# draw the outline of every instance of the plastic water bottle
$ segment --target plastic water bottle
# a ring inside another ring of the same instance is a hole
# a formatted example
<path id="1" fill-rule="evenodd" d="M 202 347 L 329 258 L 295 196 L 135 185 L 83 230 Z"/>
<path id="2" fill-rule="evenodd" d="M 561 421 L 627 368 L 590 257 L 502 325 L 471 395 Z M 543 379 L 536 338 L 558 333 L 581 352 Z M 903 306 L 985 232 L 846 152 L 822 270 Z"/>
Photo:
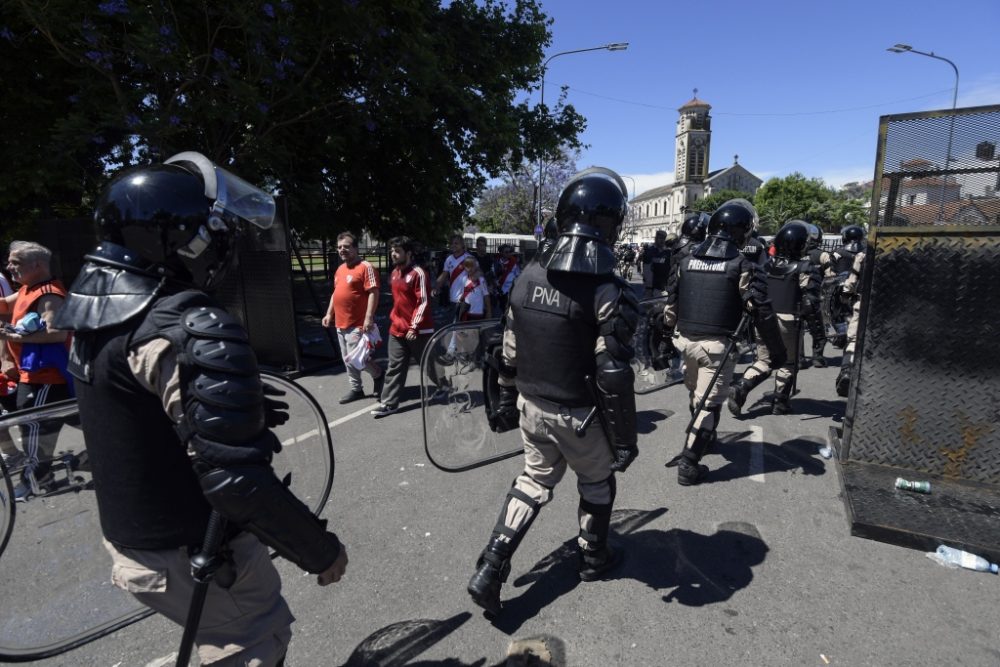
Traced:
<path id="1" fill-rule="evenodd" d="M 961 550 L 942 545 L 935 550 L 937 551 L 926 554 L 931 559 L 946 567 L 954 569 L 959 567 L 979 571 L 990 572 L 997 575 L 999 567 L 998 564 L 992 564 L 984 558 Z"/>

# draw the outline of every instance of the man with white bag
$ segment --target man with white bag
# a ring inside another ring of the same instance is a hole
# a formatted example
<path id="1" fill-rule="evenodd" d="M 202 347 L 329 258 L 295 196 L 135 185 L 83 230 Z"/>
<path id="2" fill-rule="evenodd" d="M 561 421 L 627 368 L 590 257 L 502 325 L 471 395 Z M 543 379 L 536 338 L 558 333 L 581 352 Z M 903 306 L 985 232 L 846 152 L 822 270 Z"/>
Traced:
<path id="1" fill-rule="evenodd" d="M 322 320 L 323 327 L 335 326 L 350 385 L 350 391 L 338 401 L 341 405 L 365 398 L 360 370 L 348 362 L 348 357 L 362 339 L 362 333 L 372 330 L 379 297 L 379 285 L 378 274 L 371 264 L 359 256 L 356 237 L 351 232 L 341 232 L 337 238 L 337 250 L 342 263 L 335 272 L 333 291 L 327 313 Z M 365 368 L 374 378 L 373 396 L 377 397 L 381 394 L 384 378 L 384 370 L 369 356 Z"/>

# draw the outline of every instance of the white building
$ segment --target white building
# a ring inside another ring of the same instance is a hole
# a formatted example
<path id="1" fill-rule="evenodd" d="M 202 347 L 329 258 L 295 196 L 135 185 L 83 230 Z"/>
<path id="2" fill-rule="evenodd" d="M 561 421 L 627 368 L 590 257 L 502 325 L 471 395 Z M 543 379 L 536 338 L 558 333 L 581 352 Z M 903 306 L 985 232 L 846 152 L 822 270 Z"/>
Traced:
<path id="1" fill-rule="evenodd" d="M 675 182 L 643 192 L 630 201 L 629 230 L 630 241 L 641 243 L 652 242 L 656 230 L 663 229 L 670 233 L 676 233 L 688 207 L 715 191 L 729 189 L 754 194 L 763 181 L 738 163 L 738 156 L 734 156 L 734 163 L 726 168 L 708 171 L 711 139 L 711 105 L 697 98 L 697 88 L 695 97 L 678 109 L 679 115 L 675 140 Z"/>

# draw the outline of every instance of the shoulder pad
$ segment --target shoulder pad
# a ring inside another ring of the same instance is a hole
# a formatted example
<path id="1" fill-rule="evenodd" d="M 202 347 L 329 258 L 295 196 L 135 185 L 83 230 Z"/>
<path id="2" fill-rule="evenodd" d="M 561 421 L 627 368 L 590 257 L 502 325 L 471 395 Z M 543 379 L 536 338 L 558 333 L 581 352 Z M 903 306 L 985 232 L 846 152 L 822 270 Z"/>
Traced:
<path id="1" fill-rule="evenodd" d="M 97 331 L 126 322 L 144 312 L 158 295 L 163 283 L 158 279 L 125 270 L 88 261 L 83 267 L 71 287 L 63 306 L 55 313 L 52 328 L 79 331 Z"/>
<path id="2" fill-rule="evenodd" d="M 221 340 L 229 340 L 237 342 L 249 342 L 248 334 L 239 320 L 218 306 L 201 306 L 184 311 L 181 320 L 181 325 L 185 331 L 198 338 L 205 338 Z"/>
<path id="3" fill-rule="evenodd" d="M 215 306 L 214 301 L 203 292 L 191 290 L 182 292 L 161 298 L 157 300 L 132 338 L 132 344 L 139 344 L 156 337 L 161 337 L 165 331 L 178 327 L 185 312 L 192 308 L 203 306 Z"/>

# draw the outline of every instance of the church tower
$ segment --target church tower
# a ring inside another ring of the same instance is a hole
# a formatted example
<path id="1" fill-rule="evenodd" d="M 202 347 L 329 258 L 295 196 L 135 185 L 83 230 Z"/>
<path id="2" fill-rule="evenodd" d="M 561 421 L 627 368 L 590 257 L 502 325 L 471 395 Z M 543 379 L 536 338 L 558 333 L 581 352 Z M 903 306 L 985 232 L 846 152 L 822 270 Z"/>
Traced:
<path id="1" fill-rule="evenodd" d="M 708 173 L 711 132 L 710 104 L 696 98 L 698 90 L 694 88 L 694 97 L 678 109 L 679 116 L 675 141 L 676 158 L 675 165 L 675 180 L 676 184 L 691 183 L 701 183 Z"/>

